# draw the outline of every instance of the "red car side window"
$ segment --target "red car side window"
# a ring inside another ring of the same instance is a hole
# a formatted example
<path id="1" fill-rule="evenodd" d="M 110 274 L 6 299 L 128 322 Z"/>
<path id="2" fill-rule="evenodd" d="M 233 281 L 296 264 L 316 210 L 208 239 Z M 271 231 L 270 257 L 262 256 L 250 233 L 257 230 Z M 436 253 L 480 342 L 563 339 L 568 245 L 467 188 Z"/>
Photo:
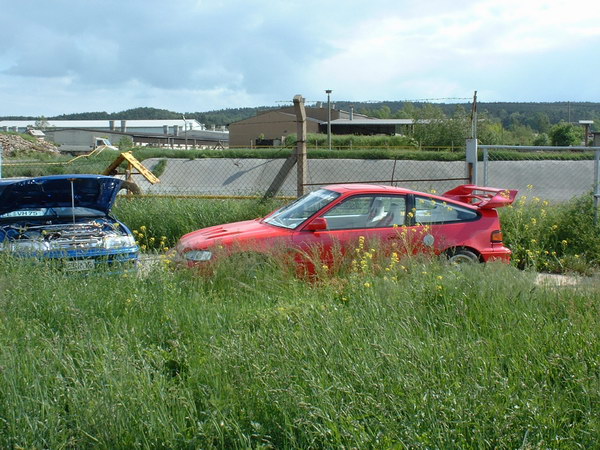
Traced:
<path id="1" fill-rule="evenodd" d="M 415 198 L 415 222 L 418 224 L 426 224 L 447 223 L 469 221 L 476 219 L 479 216 L 477 212 L 469 208 L 432 198 L 417 196 Z"/>
<path id="2" fill-rule="evenodd" d="M 327 212 L 323 217 L 327 219 L 329 230 L 361 229 L 391 227 L 404 225 L 405 221 L 406 205 L 406 196 L 380 195 L 357 195 L 347 199 Z"/>

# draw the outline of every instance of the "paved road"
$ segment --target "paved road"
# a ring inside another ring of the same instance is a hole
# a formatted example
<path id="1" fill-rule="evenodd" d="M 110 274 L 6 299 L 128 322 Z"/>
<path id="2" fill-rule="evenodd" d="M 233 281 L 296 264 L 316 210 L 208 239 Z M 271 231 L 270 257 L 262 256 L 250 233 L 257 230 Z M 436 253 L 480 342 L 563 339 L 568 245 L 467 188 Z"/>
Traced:
<path id="1" fill-rule="evenodd" d="M 283 159 L 216 159 L 170 159 L 158 185 L 141 182 L 142 190 L 147 193 L 205 195 L 263 195 L 284 163 Z M 341 160 L 309 160 L 308 183 L 328 184 L 346 182 L 378 182 L 388 184 L 391 179 L 404 180 L 396 184 L 422 191 L 436 190 L 442 192 L 465 182 L 457 179 L 465 177 L 465 162 L 403 161 L 383 160 L 361 160 L 349 159 Z M 489 163 L 487 174 L 488 186 L 517 189 L 522 193 L 553 201 L 562 201 L 591 192 L 593 185 L 594 161 L 494 161 Z M 294 196 L 296 192 L 296 170 L 294 167 L 280 190 L 280 195 Z M 484 184 L 484 174 L 483 163 L 479 163 L 479 183 Z M 146 167 L 152 168 L 160 159 L 144 160 Z M 449 179 L 456 179 L 448 181 L 408 181 L 417 180 Z M 319 186 L 308 186 L 313 190 Z"/>

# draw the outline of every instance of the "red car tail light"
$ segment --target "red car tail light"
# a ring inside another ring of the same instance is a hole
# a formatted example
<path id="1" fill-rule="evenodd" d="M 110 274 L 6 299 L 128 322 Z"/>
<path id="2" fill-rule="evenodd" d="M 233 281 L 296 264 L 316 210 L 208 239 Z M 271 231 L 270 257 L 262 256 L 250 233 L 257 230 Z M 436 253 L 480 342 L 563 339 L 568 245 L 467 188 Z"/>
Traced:
<path id="1" fill-rule="evenodd" d="M 498 230 L 494 230 L 496 231 L 492 231 L 491 236 L 491 242 L 494 243 L 502 243 L 503 241 L 503 235 L 502 231 Z"/>

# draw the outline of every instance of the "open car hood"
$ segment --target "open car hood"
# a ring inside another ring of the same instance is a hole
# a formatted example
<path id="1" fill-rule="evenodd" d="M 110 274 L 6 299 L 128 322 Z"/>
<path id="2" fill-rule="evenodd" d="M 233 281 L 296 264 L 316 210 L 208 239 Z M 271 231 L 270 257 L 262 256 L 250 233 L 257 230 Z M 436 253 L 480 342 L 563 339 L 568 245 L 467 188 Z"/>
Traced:
<path id="1" fill-rule="evenodd" d="M 117 194 L 123 185 L 124 181 L 113 177 L 98 175 L 57 175 L 32 178 L 0 181 L 0 215 L 16 210 L 31 208 L 70 207 L 73 203 L 77 207 L 91 208 L 108 214 L 114 203 Z"/>

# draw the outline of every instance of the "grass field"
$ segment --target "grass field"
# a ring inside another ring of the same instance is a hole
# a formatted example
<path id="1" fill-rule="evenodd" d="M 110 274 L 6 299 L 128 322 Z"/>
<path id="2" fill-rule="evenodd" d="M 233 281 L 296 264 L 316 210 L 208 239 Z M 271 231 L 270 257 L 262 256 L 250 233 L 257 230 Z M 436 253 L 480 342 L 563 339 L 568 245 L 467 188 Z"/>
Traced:
<path id="1" fill-rule="evenodd" d="M 211 280 L 157 266 L 144 276 L 73 276 L 18 261 L 5 260 L 0 278 L 0 446 L 5 448 L 158 447 L 180 448 L 235 447 L 329 447 L 550 448 L 597 447 L 600 443 L 600 286 L 554 288 L 535 286 L 532 274 L 501 264 L 458 268 L 417 258 L 383 265 L 390 270 L 377 271 L 370 262 L 334 278 L 323 275 L 317 283 L 295 278 L 282 268 L 270 266 L 249 277 L 233 266 L 223 267 Z"/>
<path id="2" fill-rule="evenodd" d="M 596 448 L 600 443 L 600 285 L 594 281 L 559 288 L 534 284 L 535 272 L 501 264 L 456 267 L 420 258 L 397 261 L 377 260 L 366 250 L 357 254 L 358 264 L 332 277 L 324 267 L 317 282 L 299 279 L 287 268 L 269 263 L 252 272 L 227 261 L 208 279 L 159 263 L 141 274 L 73 276 L 42 265 L 8 259 L 0 260 L 0 448 L 162 447 L 175 448 L 328 448 L 332 447 L 377 448 Z M 178 235 L 199 227 L 260 216 L 277 206 L 277 202 L 218 200 L 120 198 L 115 212 L 138 232 L 141 243 L 150 247 L 162 241 L 171 246 Z M 524 266 L 531 269 L 546 255 L 530 244 L 545 228 L 556 234 L 543 245 L 556 245 L 564 264 L 568 257 L 593 268 L 593 253 L 573 255 L 584 247 L 587 233 L 598 233 L 588 225 L 589 205 L 585 199 L 555 208 L 533 199 L 505 209 L 506 232 L 519 254 L 536 256 Z"/>

